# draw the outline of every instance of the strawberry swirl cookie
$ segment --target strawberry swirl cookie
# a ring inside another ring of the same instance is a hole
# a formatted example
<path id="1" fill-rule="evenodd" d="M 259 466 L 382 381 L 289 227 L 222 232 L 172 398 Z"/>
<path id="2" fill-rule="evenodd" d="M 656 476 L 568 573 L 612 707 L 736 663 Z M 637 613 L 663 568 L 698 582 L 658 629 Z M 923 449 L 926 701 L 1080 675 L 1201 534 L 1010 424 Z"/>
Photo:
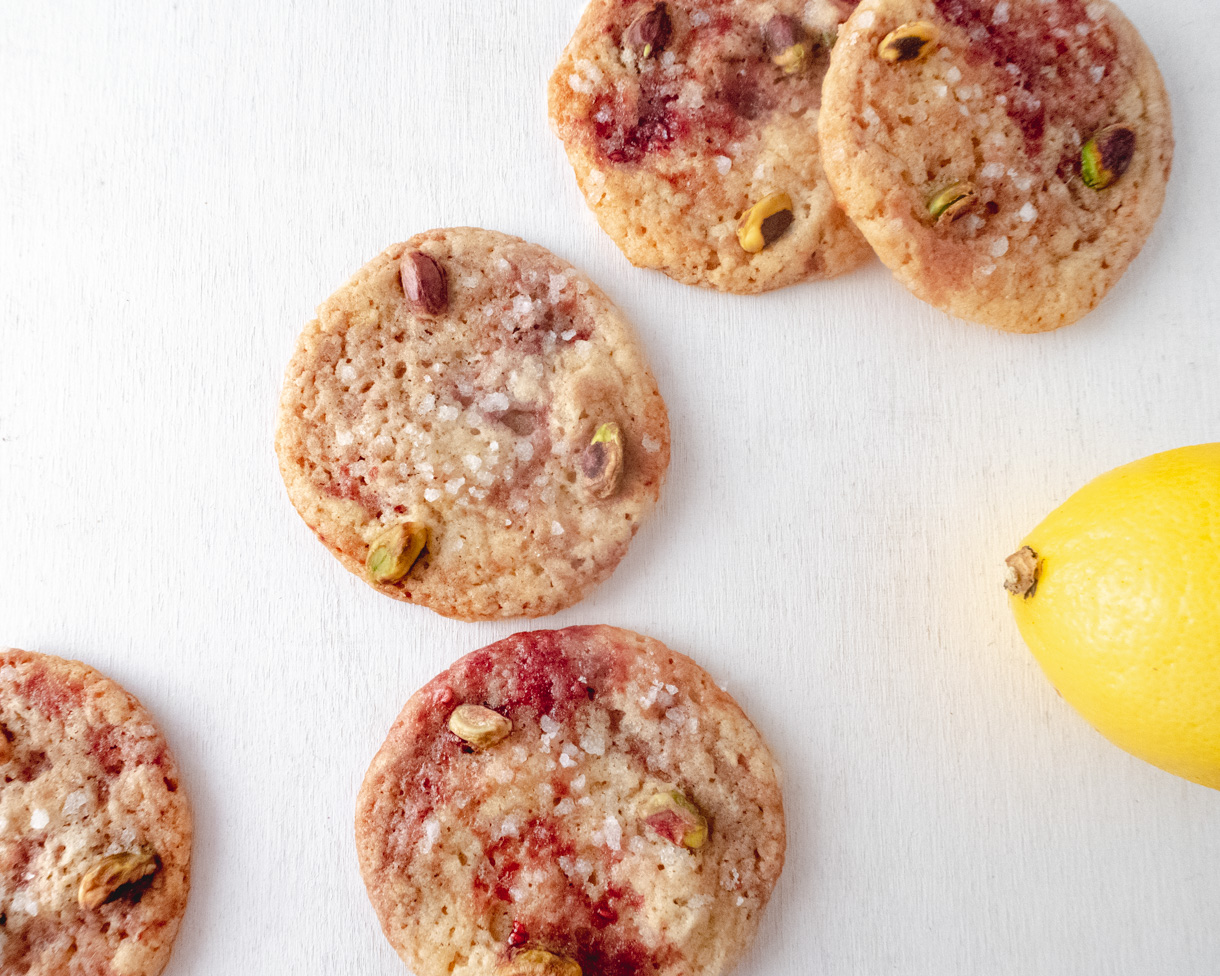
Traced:
<path id="1" fill-rule="evenodd" d="M 857 0 L 674 0 L 591 0 L 552 77 L 548 92 L 551 122 L 563 142 L 585 198 L 601 225 L 634 265 L 661 270 L 680 282 L 740 293 L 756 293 L 813 278 L 827 278 L 855 268 L 867 259 L 870 249 L 834 201 L 820 162 L 818 127 L 822 82 L 837 29 Z"/>
<path id="2" fill-rule="evenodd" d="M 306 523 L 345 566 L 381 592 L 460 619 L 539 616 L 566 608 L 613 571 L 656 501 L 670 460 L 666 406 L 631 328 L 603 293 L 582 274 L 541 247 L 496 232 L 461 228 L 429 231 L 383 252 L 318 309 L 318 318 L 305 327 L 286 373 L 275 446 L 290 499 Z"/>
<path id="3" fill-rule="evenodd" d="M 411 697 L 370 766 L 357 802 L 356 837 L 362 874 L 385 935 L 409 968 L 420 976 L 681 976 L 713 976 L 729 969 L 751 942 L 784 862 L 784 817 L 776 771 L 766 744 L 735 702 L 693 661 L 648 638 L 607 626 L 519 633 L 466 656 Z"/>
<path id="4" fill-rule="evenodd" d="M 863 0 L 842 29 L 824 84 L 822 139 L 825 168 L 839 200 L 883 261 L 916 296 L 956 316 L 1014 332 L 1041 332 L 1069 324 L 1093 309 L 1140 251 L 1160 212 L 1171 167 L 1173 140 L 1168 97 L 1154 59 L 1133 25 L 1106 0 Z"/>
<path id="5" fill-rule="evenodd" d="M 187 901 L 192 833 L 191 815 L 176 765 L 161 732 L 138 701 L 106 677 L 81 663 L 15 650 L 0 653 L 0 872 L 0 973 L 29 976 L 156 976 L 166 965 Z"/>

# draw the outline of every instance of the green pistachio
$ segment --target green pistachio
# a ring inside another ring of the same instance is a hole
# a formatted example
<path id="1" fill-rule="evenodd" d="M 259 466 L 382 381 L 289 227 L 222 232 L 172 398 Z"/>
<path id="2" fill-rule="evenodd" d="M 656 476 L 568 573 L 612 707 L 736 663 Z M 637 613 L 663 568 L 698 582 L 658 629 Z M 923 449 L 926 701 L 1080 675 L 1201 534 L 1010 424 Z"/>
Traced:
<path id="1" fill-rule="evenodd" d="M 1108 188 L 1126 172 L 1132 160 L 1136 145 L 1136 137 L 1134 131 L 1126 126 L 1116 125 L 1101 130 L 1083 146 L 1081 153 L 1081 173 L 1083 181 L 1088 187 L 1099 191 Z"/>
<path id="2" fill-rule="evenodd" d="M 978 199 L 977 192 L 971 183 L 959 181 L 934 194 L 928 202 L 928 212 L 938 225 L 951 223 L 964 215 L 974 207 Z"/>
<path id="3" fill-rule="evenodd" d="M 404 522 L 390 526 L 373 541 L 366 560 L 366 572 L 373 582 L 397 582 L 406 576 L 426 546 L 428 535 L 427 526 L 418 523 Z"/>

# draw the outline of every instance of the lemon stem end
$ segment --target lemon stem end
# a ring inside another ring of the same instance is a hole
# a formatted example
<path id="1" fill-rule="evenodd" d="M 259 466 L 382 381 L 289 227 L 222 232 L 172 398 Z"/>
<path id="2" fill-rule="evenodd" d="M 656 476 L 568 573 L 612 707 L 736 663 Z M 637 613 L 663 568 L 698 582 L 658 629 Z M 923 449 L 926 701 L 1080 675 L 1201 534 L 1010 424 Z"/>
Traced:
<path id="1" fill-rule="evenodd" d="M 1035 551 L 1030 546 L 1024 546 L 1006 559 L 1007 572 L 1004 587 L 1008 592 L 1026 599 L 1034 595 L 1041 570 L 1041 561 Z"/>

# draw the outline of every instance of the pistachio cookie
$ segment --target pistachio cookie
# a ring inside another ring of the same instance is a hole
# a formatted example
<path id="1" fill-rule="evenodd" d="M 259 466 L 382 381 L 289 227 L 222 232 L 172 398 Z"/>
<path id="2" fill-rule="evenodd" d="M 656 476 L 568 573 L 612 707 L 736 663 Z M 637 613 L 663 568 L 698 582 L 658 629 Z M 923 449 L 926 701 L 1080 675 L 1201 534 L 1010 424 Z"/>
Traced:
<path id="1" fill-rule="evenodd" d="M 1045 332 L 1071 323 L 1095 307 L 1141 249 L 1162 207 L 1174 149 L 1169 104 L 1155 61 L 1132 24 L 1107 0 L 863 0 L 842 29 L 825 81 L 822 135 L 825 167 L 840 201 L 883 261 L 916 296 L 956 316 L 1014 332 Z"/>
<path id="2" fill-rule="evenodd" d="M 784 817 L 778 780 L 767 746 L 737 704 L 695 662 L 654 640 L 617 628 L 600 626 L 520 633 L 465 656 L 410 698 L 369 768 L 357 801 L 356 836 L 361 871 L 385 934 L 408 967 L 419 976 L 654 976 L 714 976 L 729 969 L 753 939 L 759 919 L 782 869 L 785 851 Z"/>
<path id="3" fill-rule="evenodd" d="M 461 228 L 429 231 L 386 250 L 322 305 L 300 337 L 283 385 L 276 448 L 290 499 L 306 523 L 347 568 L 383 593 L 461 619 L 539 616 L 570 606 L 613 571 L 657 497 L 670 459 L 666 408 L 634 334 L 615 306 L 583 274 L 541 247 L 493 231 Z"/>
<path id="4" fill-rule="evenodd" d="M 0 794 L 0 972 L 28 976 L 111 976 L 156 976 L 167 962 L 187 900 L 193 822 L 176 765 L 163 736 L 141 704 L 112 681 L 81 663 L 10 649 L 0 653 L 0 766 L 4 784 Z"/>
<path id="5" fill-rule="evenodd" d="M 550 120 L 563 142 L 580 187 L 597 220 L 634 265 L 661 270 L 678 281 L 740 293 L 756 293 L 812 278 L 827 278 L 855 268 L 868 258 L 869 248 L 835 202 L 819 158 L 818 121 L 822 81 L 835 33 L 855 0 L 591 0 L 549 83 Z"/>

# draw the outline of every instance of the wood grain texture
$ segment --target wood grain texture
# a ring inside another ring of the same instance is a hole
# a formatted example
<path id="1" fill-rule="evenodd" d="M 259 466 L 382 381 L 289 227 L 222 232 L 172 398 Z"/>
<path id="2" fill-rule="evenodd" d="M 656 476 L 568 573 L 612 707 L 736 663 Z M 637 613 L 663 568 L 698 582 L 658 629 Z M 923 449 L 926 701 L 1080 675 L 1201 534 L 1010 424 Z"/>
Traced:
<path id="1" fill-rule="evenodd" d="M 544 83 L 580 12 L 573 0 L 291 4 L 185 0 L 161 3 L 10 0 L 0 6 L 0 625 L 0 642 L 87 660 L 134 692 L 162 722 L 195 801 L 194 893 L 168 974 L 400 974 L 357 875 L 351 825 L 356 786 L 407 695 L 462 653 L 519 629 L 510 624 L 464 625 L 380 597 L 339 568 L 289 508 L 270 442 L 280 377 L 298 331 L 320 301 L 386 244 L 435 225 L 476 224 L 526 236 L 588 271 L 636 322 L 670 407 L 675 452 L 667 491 L 615 576 L 591 598 L 545 625 L 603 622 L 641 630 L 694 657 L 727 685 L 769 739 L 786 773 L 789 865 L 742 974 L 1192 974 L 1219 969 L 1220 796 L 1148 767 L 1106 744 L 1056 696 L 1021 643 L 1000 590 L 1002 559 L 1046 512 L 1096 473 L 1153 451 L 1220 438 L 1217 124 L 1211 0 L 1127 0 L 1124 6 L 1160 59 L 1175 106 L 1179 150 L 1166 211 L 1144 253 L 1096 313 L 1047 336 L 1002 335 L 952 320 L 916 302 L 876 264 L 850 277 L 746 300 L 693 290 L 629 267 L 588 214 L 544 115 Z"/>

